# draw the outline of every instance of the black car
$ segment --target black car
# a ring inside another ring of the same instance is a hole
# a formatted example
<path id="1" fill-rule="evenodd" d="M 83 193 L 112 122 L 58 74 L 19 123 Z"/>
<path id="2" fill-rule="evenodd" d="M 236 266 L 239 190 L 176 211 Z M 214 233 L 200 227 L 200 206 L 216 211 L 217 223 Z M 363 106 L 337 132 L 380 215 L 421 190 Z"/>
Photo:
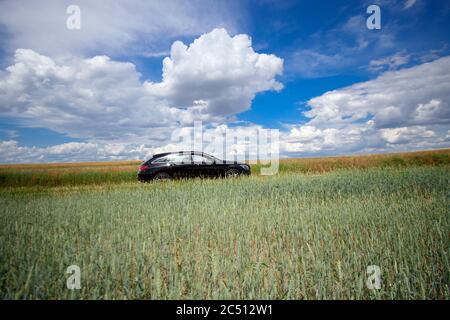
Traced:
<path id="1" fill-rule="evenodd" d="M 235 177 L 243 174 L 250 175 L 250 165 L 243 163 L 220 160 L 212 156 L 202 152 L 186 151 L 169 153 L 163 153 L 155 155 L 150 159 L 141 164 L 138 173 L 138 180 L 142 181 L 178 178 L 199 177 Z"/>

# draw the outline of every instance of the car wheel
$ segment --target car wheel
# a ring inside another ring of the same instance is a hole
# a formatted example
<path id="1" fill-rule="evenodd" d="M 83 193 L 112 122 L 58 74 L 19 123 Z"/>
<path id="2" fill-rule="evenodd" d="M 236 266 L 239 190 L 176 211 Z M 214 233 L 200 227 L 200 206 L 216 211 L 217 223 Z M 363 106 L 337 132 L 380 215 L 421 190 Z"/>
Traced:
<path id="1" fill-rule="evenodd" d="M 157 174 L 156 174 L 153 179 L 154 180 L 158 181 L 165 180 L 170 180 L 171 178 L 171 177 L 168 173 L 162 172 Z"/>
<path id="2" fill-rule="evenodd" d="M 233 168 L 234 169 L 228 169 L 225 173 L 225 178 L 235 178 L 239 176 L 240 174 L 240 172 L 238 170 Z"/>

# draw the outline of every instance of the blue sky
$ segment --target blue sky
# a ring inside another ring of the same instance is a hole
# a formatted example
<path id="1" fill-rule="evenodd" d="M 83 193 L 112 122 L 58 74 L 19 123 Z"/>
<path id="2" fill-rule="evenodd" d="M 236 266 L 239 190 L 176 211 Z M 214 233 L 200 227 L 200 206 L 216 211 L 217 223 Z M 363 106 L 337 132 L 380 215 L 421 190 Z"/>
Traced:
<path id="1" fill-rule="evenodd" d="M 106 1 L 37 1 L 32 4 L 9 1 L 0 2 L 0 162 L 33 162 L 143 158 L 171 144 L 170 133 L 174 130 L 192 125 L 192 121 L 201 119 L 213 131 L 221 126 L 238 127 L 245 131 L 256 127 L 281 129 L 281 153 L 286 156 L 299 156 L 398 151 L 450 147 L 449 102 L 450 90 L 448 60 L 450 49 L 450 2 L 437 0 L 325 1 L 199 1 L 187 2 L 177 1 L 122 1 L 118 6 Z M 65 25 L 68 15 L 65 11 L 69 4 L 78 4 L 81 14 L 81 30 L 68 30 Z M 381 11 L 381 30 L 370 30 L 366 28 L 367 6 L 377 4 Z M 163 59 L 171 60 L 171 68 L 163 78 Z M 180 41 L 190 50 L 179 47 L 175 57 L 172 43 Z M 209 77 L 217 73 L 219 78 Z"/>

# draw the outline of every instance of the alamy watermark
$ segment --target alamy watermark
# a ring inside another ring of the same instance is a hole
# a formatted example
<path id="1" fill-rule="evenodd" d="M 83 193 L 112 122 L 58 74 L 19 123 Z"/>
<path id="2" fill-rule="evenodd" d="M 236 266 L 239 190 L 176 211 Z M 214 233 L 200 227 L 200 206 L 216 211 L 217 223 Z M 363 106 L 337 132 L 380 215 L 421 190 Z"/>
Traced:
<path id="1" fill-rule="evenodd" d="M 368 15 L 369 13 L 370 15 L 366 21 L 366 25 L 369 30 L 375 30 L 373 29 L 380 30 L 381 28 L 381 10 L 379 6 L 377 5 L 369 5 L 366 11 Z"/>
<path id="2" fill-rule="evenodd" d="M 66 9 L 66 13 L 69 15 L 66 21 L 66 25 L 67 29 L 72 30 L 80 30 L 81 28 L 81 10 L 79 6 L 77 5 L 69 5 Z"/>
<path id="3" fill-rule="evenodd" d="M 381 289 L 381 270 L 379 266 L 375 265 L 371 265 L 367 267 L 366 273 L 368 276 L 366 281 L 366 285 L 369 290 L 377 290 Z"/>
<path id="4" fill-rule="evenodd" d="M 370 290 L 377 290 L 381 289 L 382 282 L 381 281 L 381 268 L 377 265 L 369 265 L 366 270 L 367 277 L 366 282 L 366 287 Z M 81 290 L 81 268 L 77 265 L 71 265 L 67 268 L 66 273 L 70 275 L 67 279 L 66 283 L 67 289 L 72 290 Z"/>
<path id="5" fill-rule="evenodd" d="M 205 129 L 201 121 L 195 121 L 193 127 L 177 129 L 172 132 L 171 143 L 176 146 L 177 150 L 190 150 L 204 152 L 225 160 L 248 162 L 260 165 L 260 175 L 274 175 L 278 173 L 279 169 L 279 130 L 275 129 L 264 129 L 258 126 L 252 127 L 238 127 L 234 128 L 224 127 Z"/>
<path id="6" fill-rule="evenodd" d="M 75 265 L 72 265 L 67 268 L 66 273 L 71 275 L 68 278 L 66 282 L 67 289 L 72 290 L 77 290 L 81 289 L 81 270 L 79 266 Z"/>

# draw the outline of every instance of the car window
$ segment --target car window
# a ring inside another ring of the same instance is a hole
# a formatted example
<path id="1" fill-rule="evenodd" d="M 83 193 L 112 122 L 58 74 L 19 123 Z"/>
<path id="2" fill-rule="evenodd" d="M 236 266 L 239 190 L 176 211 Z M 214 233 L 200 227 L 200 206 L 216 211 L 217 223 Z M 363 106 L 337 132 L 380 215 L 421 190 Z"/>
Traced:
<path id="1" fill-rule="evenodd" d="M 165 163 L 169 161 L 168 157 L 166 156 L 162 157 L 160 157 L 152 161 L 152 163 Z"/>
<path id="2" fill-rule="evenodd" d="M 165 156 L 156 159 L 151 163 L 190 163 L 191 161 L 190 155 L 188 154 L 172 154 Z"/>
<path id="3" fill-rule="evenodd" d="M 207 164 L 211 164 L 215 161 L 212 158 L 195 154 L 191 157 L 193 158 L 193 163 L 199 164 L 203 163 Z"/>
<path id="4" fill-rule="evenodd" d="M 190 155 L 188 154 L 172 154 L 167 156 L 170 163 L 190 163 L 191 161 Z"/>

